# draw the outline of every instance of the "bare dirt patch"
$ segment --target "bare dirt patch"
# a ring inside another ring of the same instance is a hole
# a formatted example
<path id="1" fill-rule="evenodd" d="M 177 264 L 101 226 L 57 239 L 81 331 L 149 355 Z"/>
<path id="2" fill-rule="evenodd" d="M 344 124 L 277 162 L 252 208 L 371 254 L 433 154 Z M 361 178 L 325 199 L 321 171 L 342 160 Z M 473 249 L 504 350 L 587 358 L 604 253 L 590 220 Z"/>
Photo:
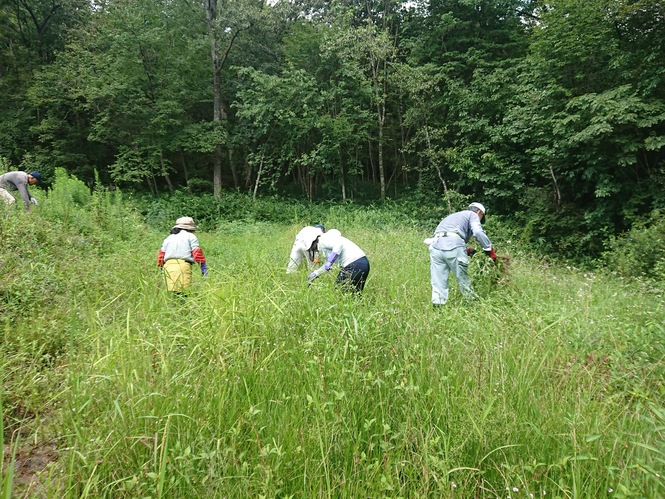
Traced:
<path id="1" fill-rule="evenodd" d="M 14 459 L 14 488 L 12 497 L 47 498 L 46 490 L 42 481 L 41 476 L 49 466 L 57 461 L 58 457 L 57 447 L 53 444 L 47 443 L 37 445 L 25 444 L 20 447 L 13 457 L 13 450 L 9 444 L 5 445 L 3 450 L 5 467 Z"/>

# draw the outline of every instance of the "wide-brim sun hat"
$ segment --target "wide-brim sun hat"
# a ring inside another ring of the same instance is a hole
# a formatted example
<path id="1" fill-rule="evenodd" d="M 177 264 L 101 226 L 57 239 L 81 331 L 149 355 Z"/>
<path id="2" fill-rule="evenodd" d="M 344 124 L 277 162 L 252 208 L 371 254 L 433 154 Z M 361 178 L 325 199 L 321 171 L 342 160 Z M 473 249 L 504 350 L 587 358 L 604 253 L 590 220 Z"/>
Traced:
<path id="1" fill-rule="evenodd" d="M 192 217 L 181 217 L 177 219 L 175 224 L 173 228 L 178 228 L 190 231 L 195 231 L 199 229 L 199 228 L 195 223 Z"/>

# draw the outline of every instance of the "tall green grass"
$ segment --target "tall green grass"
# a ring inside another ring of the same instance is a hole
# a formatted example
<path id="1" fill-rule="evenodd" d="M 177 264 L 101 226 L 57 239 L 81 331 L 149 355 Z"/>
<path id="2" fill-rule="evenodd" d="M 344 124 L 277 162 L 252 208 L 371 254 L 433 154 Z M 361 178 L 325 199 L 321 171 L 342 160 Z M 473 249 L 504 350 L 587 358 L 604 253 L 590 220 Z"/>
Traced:
<path id="1" fill-rule="evenodd" d="M 70 244 L 64 251 L 67 258 L 51 262 L 51 281 L 63 298 L 51 307 L 33 310 L 25 321 L 4 322 L 3 356 L 17 370 L 24 361 L 29 380 L 3 374 L 4 396 L 16 402 L 5 408 L 5 421 L 41 436 L 46 415 L 60 456 L 40 474 L 44 496 L 53 497 L 656 497 L 664 496 L 665 426 L 665 310 L 659 288 L 545 262 L 523 253 L 507 239 L 494 241 L 502 253 L 512 256 L 511 274 L 496 282 L 483 255 L 473 258 L 471 268 L 480 301 L 466 302 L 456 289 L 444 309 L 431 308 L 428 252 L 422 241 L 429 233 L 370 211 L 330 209 L 320 221 L 339 230 L 366 251 L 371 263 L 370 279 L 361 298 L 342 293 L 329 275 L 306 287 L 306 271 L 293 275 L 284 274 L 290 247 L 301 224 L 217 220 L 213 230 L 198 234 L 211 272 L 206 280 L 196 273 L 191 293 L 185 299 L 168 295 L 153 261 L 166 232 L 132 223 L 131 236 L 109 237 L 112 250 Z M 4 313 L 21 318 L 17 288 L 37 300 L 44 291 L 37 277 L 14 278 L 5 288 Z M 40 234 L 40 254 L 56 255 L 63 239 L 76 237 L 75 224 L 50 233 L 36 222 L 48 206 L 41 202 L 32 230 Z M 30 219 L 10 213 L 12 234 L 22 231 Z M 21 414 L 18 401 L 35 406 L 31 413 Z"/>

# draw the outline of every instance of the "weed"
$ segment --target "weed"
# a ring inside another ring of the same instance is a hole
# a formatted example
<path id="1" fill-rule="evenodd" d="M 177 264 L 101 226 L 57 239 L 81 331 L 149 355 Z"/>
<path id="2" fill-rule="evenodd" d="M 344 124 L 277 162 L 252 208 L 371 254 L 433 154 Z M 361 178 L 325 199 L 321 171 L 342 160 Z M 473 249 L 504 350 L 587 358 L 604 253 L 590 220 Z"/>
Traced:
<path id="1" fill-rule="evenodd" d="M 467 303 L 452 285 L 450 301 L 440 310 L 430 309 L 429 257 L 422 240 L 431 228 L 406 222 L 402 214 L 353 206 L 309 212 L 267 200 L 264 214 L 244 206 L 245 198 L 231 199 L 224 216 L 210 218 L 199 237 L 211 272 L 207 280 L 196 274 L 190 295 L 176 302 L 161 287 L 155 259 L 166 226 L 185 213 L 186 203 L 154 212 L 158 227 L 143 226 L 124 199 L 95 189 L 77 214 L 65 220 L 45 212 L 51 201 L 79 210 L 70 193 L 80 187 L 71 179 L 58 191 L 59 177 L 53 190 L 33 213 L 13 212 L 3 219 L 2 261 L 11 263 L 2 280 L 4 430 L 23 428 L 28 438 L 39 441 L 44 419 L 57 420 L 58 459 L 41 478 L 52 497 L 325 497 L 549 497 L 662 496 L 665 492 L 662 477 L 665 358 L 663 301 L 645 299 L 644 283 L 540 261 L 521 252 L 504 237 L 510 230 L 495 230 L 493 241 L 509 257 L 496 265 L 482 254 L 472 259 L 471 272 L 480 300 Z M 285 274 L 292 239 L 303 224 L 314 220 L 339 229 L 366 251 L 373 268 L 361 299 L 341 292 L 329 275 L 306 287 L 306 272 Z"/>

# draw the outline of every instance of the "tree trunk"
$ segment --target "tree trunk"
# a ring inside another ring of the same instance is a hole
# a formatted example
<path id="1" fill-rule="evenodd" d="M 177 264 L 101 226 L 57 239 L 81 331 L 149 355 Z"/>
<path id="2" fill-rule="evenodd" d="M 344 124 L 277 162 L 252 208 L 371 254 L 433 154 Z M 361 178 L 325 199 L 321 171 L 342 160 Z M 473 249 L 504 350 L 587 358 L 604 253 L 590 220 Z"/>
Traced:
<path id="1" fill-rule="evenodd" d="M 381 61 L 372 58 L 371 62 L 372 80 L 376 105 L 378 133 L 378 163 L 381 200 L 385 199 L 386 195 L 386 188 L 385 169 L 383 153 L 384 143 L 384 130 L 386 111 L 385 95 L 386 91 L 385 86 L 385 80 L 382 84 L 380 80 L 379 75 L 382 70 L 381 65 Z M 385 66 L 386 62 L 384 58 L 383 65 L 383 70 L 385 73 Z"/>
<path id="2" fill-rule="evenodd" d="M 162 170 L 162 174 L 168 186 L 169 190 L 169 192 L 173 193 L 174 192 L 174 188 L 164 162 L 163 150 L 160 150 L 160 165 Z"/>
<path id="3" fill-rule="evenodd" d="M 236 39 L 240 32 L 250 27 L 251 23 L 233 30 L 221 55 L 220 51 L 218 33 L 215 24 L 218 16 L 217 7 L 217 0 L 204 0 L 204 5 L 206 13 L 206 17 L 211 46 L 211 54 L 213 70 L 213 123 L 221 128 L 221 121 L 227 121 L 227 116 L 221 96 L 221 71 L 224 64 L 227 59 Z M 222 178 L 221 173 L 223 153 L 222 150 L 222 144 L 217 144 L 215 148 L 213 175 L 214 198 L 218 200 L 221 196 Z M 222 129 L 227 146 L 229 143 L 227 130 L 223 128 Z M 229 152 L 229 160 L 231 160 L 231 152 Z M 234 181 L 237 180 L 234 173 Z"/>
<path id="4" fill-rule="evenodd" d="M 248 190 L 252 183 L 253 169 L 252 165 L 247 161 L 247 158 L 245 158 L 243 163 L 244 165 L 244 190 Z"/>
<path id="5" fill-rule="evenodd" d="M 560 208 L 561 198 L 560 190 L 559 189 L 557 180 L 552 166 L 550 164 L 549 169 L 549 171 L 551 175 L 553 181 L 553 185 L 555 194 L 556 206 L 557 212 Z"/>
<path id="6" fill-rule="evenodd" d="M 346 198 L 346 174 L 344 166 L 344 162 L 342 158 L 341 150 L 339 148 L 338 150 L 338 155 L 340 163 L 341 180 L 341 184 L 342 198 L 345 202 Z"/>
<path id="7" fill-rule="evenodd" d="M 181 162 L 183 167 L 183 171 L 185 179 L 185 183 L 187 187 L 187 191 L 191 194 L 191 189 L 189 185 L 189 181 L 188 168 L 186 159 L 183 148 L 180 148 L 180 152 Z"/>
<path id="8" fill-rule="evenodd" d="M 263 157 L 260 162 L 256 180 L 253 193 L 253 199 L 255 202 L 256 198 L 258 189 L 260 182 L 261 175 L 263 166 Z"/>
<path id="9" fill-rule="evenodd" d="M 380 190 L 381 200 L 385 199 L 386 195 L 386 191 L 385 168 L 383 155 L 384 129 L 383 125 L 385 116 L 385 108 L 382 112 L 380 104 L 378 107 L 378 118 L 379 135 L 377 147 L 378 147 L 378 163 L 380 182 Z"/>
<path id="10" fill-rule="evenodd" d="M 437 163 L 433 163 L 443 187 L 445 196 L 447 200 L 448 206 L 449 211 L 452 212 L 452 207 L 450 198 L 445 179 L 444 179 L 439 166 Z M 426 138 L 428 150 L 428 155 L 431 163 L 431 144 L 429 134 L 429 128 L 427 124 L 425 124 L 425 128 Z"/>
<path id="11" fill-rule="evenodd" d="M 234 188 L 237 189 L 240 187 L 240 182 L 237 169 L 234 163 L 233 158 L 233 152 L 234 152 L 232 148 L 228 148 L 228 158 L 230 166 L 232 173 L 234 184 Z"/>
<path id="12" fill-rule="evenodd" d="M 217 39 L 215 25 L 215 21 L 217 17 L 217 0 L 204 0 L 204 4 L 206 12 L 207 25 L 210 38 L 212 67 L 213 71 L 213 124 L 219 125 L 221 121 L 221 88 L 220 73 L 221 65 L 217 45 Z M 215 199 L 220 199 L 221 195 L 221 171 L 222 153 L 221 144 L 216 144 L 215 148 L 213 168 L 213 187 Z"/>

